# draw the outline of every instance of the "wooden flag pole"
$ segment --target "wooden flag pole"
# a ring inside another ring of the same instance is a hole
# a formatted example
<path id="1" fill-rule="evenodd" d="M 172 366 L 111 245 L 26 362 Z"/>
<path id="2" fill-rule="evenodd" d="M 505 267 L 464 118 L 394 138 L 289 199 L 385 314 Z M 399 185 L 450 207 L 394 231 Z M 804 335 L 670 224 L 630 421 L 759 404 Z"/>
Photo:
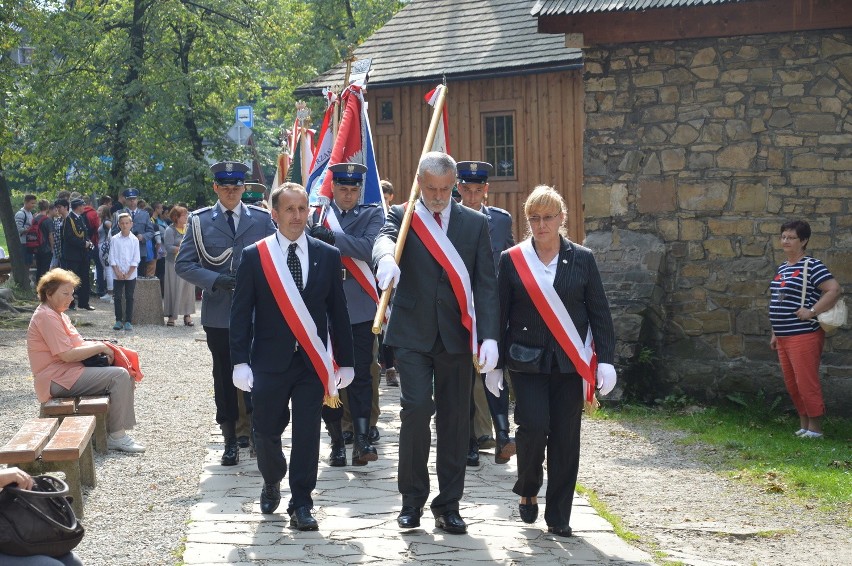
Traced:
<path id="1" fill-rule="evenodd" d="M 400 227 L 395 248 L 395 262 L 399 265 L 410 225 L 416 202 L 420 194 L 419 185 L 415 174 L 408 201 Z M 421 157 L 431 150 L 443 112 L 447 91 L 446 85 L 444 85 L 434 106 L 433 113 L 426 139 L 421 153 Z M 373 324 L 372 330 L 374 334 L 379 335 L 392 292 L 393 287 L 392 282 L 382 293 Z"/>

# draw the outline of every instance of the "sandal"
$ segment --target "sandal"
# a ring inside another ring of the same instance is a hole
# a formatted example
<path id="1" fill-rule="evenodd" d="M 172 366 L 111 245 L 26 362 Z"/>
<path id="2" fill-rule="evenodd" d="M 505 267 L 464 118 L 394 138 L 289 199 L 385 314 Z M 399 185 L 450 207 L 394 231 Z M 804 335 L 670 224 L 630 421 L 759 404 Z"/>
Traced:
<path id="1" fill-rule="evenodd" d="M 184 322 L 183 320 L 184 325 L 190 327 L 194 326 L 194 322 L 188 317 L 184 317 Z"/>

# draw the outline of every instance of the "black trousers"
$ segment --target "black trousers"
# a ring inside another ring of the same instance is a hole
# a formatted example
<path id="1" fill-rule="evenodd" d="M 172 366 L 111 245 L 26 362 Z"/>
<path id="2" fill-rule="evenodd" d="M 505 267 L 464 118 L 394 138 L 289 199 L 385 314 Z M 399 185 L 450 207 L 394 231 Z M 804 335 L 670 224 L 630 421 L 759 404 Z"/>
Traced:
<path id="1" fill-rule="evenodd" d="M 372 320 L 351 325 L 353 340 L 355 376 L 352 383 L 345 389 L 349 409 L 352 419 L 365 418 L 370 419 L 372 410 L 373 382 L 371 367 L 373 360 L 373 348 L 376 336 L 372 333 Z M 323 405 L 322 415 L 324 422 L 334 422 L 343 419 L 344 407 L 332 408 Z"/>
<path id="2" fill-rule="evenodd" d="M 80 286 L 76 288 L 77 306 L 84 308 L 89 306 L 90 300 L 90 287 L 89 260 L 69 260 L 65 259 L 64 264 L 65 268 L 75 273 L 80 278 L 81 282 Z"/>
<path id="3" fill-rule="evenodd" d="M 53 255 L 52 251 L 45 252 L 38 252 L 35 254 L 36 262 L 36 285 L 41 277 L 49 270 Z"/>
<path id="4" fill-rule="evenodd" d="M 536 497 L 543 483 L 543 463 L 546 450 L 548 477 L 546 495 L 545 522 L 552 527 L 564 527 L 569 526 L 573 498 L 579 467 L 581 417 L 583 406 L 583 391 L 582 378 L 576 373 L 563 374 L 556 370 L 550 374 L 534 374 L 510 372 L 516 400 L 515 412 L 518 477 L 512 491 L 522 497 Z"/>
<path id="5" fill-rule="evenodd" d="M 395 348 L 396 366 L 400 374 L 400 419 L 398 485 L 403 505 L 421 507 L 425 505 L 430 491 L 427 463 L 431 446 L 431 417 L 435 415 L 437 438 L 436 458 L 439 493 L 431 502 L 431 509 L 435 517 L 447 511 L 459 509 L 459 502 L 463 494 L 469 434 L 470 375 L 472 364 L 471 354 L 448 354 L 439 338 L 430 351 L 417 351 L 404 348 Z"/>
<path id="6" fill-rule="evenodd" d="M 314 369 L 305 362 L 304 354 L 293 356 L 291 364 L 281 372 L 271 373 L 254 371 L 253 402 L 253 431 L 258 467 L 265 483 L 278 483 L 288 474 L 287 462 L 282 450 L 281 436 L 290 422 L 291 414 L 288 405 L 292 402 L 292 444 L 290 452 L 289 482 L 291 497 L 287 510 L 302 506 L 313 507 L 311 493 L 316 486 L 319 455 L 320 416 L 324 393 L 324 389 Z"/>
<path id="7" fill-rule="evenodd" d="M 508 415 L 509 397 L 507 384 L 504 383 L 504 387 L 500 392 L 500 397 L 494 396 L 486 386 L 485 389 L 485 395 L 491 417 L 495 427 L 495 430 L 499 430 L 498 421 L 497 417 L 501 415 L 505 416 L 508 423 Z M 470 408 L 471 430 L 471 438 L 475 437 L 472 422 L 476 412 L 475 402 L 473 396 L 473 386 L 476 379 L 481 379 L 484 386 L 485 382 L 485 374 L 480 374 L 474 367 L 472 370 L 471 391 Z"/>
<path id="8" fill-rule="evenodd" d="M 132 322 L 134 303 L 134 296 L 137 279 L 114 280 L 114 308 L 115 320 L 119 322 Z"/>
<path id="9" fill-rule="evenodd" d="M 238 401 L 237 395 L 244 393 L 233 385 L 233 367 L 230 354 L 229 329 L 203 326 L 206 335 L 208 348 L 211 352 L 213 364 L 214 398 L 216 406 L 216 422 L 220 424 L 227 422 L 237 422 L 239 416 Z M 245 394 L 246 410 L 249 414 L 252 410 L 250 399 L 250 394 Z"/>

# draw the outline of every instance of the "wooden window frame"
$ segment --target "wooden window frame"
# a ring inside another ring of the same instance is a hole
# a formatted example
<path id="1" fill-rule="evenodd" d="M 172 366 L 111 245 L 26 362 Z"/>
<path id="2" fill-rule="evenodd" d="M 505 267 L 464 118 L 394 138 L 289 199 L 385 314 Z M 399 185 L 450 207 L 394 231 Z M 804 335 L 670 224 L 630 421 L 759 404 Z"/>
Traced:
<path id="1" fill-rule="evenodd" d="M 519 179 L 521 178 L 519 170 L 523 159 L 523 149 L 518 142 L 524 138 L 518 117 L 522 115 L 521 100 L 509 99 L 503 100 L 479 101 L 475 106 L 474 110 L 478 118 L 481 146 L 483 153 L 482 159 L 486 159 L 484 153 L 486 145 L 485 134 L 485 123 L 486 117 L 503 116 L 511 115 L 513 123 L 514 167 L 514 177 L 489 177 L 489 192 L 500 193 L 522 192 Z"/>

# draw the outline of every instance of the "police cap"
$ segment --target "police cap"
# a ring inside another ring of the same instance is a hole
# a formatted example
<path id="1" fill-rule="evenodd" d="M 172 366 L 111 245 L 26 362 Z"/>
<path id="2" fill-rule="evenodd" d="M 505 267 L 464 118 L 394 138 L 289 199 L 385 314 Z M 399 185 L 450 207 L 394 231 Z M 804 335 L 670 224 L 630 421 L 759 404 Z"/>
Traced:
<path id="1" fill-rule="evenodd" d="M 462 161 L 457 163 L 457 177 L 460 183 L 469 183 L 482 184 L 487 183 L 488 177 L 492 174 L 494 169 L 492 165 L 486 162 L 470 161 Z"/>
<path id="2" fill-rule="evenodd" d="M 140 194 L 139 190 L 134 188 L 129 188 L 125 190 L 122 193 L 125 198 L 137 198 L 141 195 Z"/>
<path id="3" fill-rule="evenodd" d="M 245 174 L 249 171 L 249 167 L 242 162 L 230 161 L 223 161 L 210 166 L 210 169 L 214 176 L 214 180 L 217 184 L 242 186 L 244 183 Z"/>
<path id="4" fill-rule="evenodd" d="M 364 175 L 367 171 L 367 167 L 361 164 L 355 163 L 340 163 L 329 166 L 329 169 L 332 173 L 333 182 L 343 185 L 361 186 Z"/>

